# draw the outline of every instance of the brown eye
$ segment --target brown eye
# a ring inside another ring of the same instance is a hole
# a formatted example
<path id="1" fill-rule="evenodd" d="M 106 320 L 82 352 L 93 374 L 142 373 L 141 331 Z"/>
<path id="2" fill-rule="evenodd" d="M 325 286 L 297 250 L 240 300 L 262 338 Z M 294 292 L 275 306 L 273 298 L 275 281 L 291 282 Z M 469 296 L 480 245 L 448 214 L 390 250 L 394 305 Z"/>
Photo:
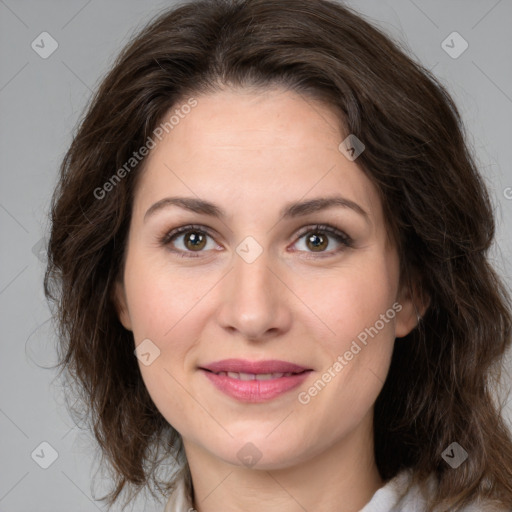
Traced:
<path id="1" fill-rule="evenodd" d="M 206 238 L 204 234 L 200 232 L 194 231 L 189 231 L 184 236 L 184 243 L 187 249 L 194 251 L 202 250 L 206 244 Z"/>
<path id="2" fill-rule="evenodd" d="M 315 257 L 325 257 L 334 255 L 346 249 L 353 247 L 353 240 L 345 233 L 336 228 L 329 225 L 319 225 L 309 226 L 303 229 L 299 234 L 299 239 L 295 244 L 297 249 L 301 252 L 306 253 L 316 253 Z"/>
<path id="3" fill-rule="evenodd" d="M 315 252 L 323 251 L 327 247 L 329 243 L 328 238 L 324 235 L 313 233 L 306 237 L 306 244 L 308 248 Z"/>
<path id="4" fill-rule="evenodd" d="M 190 225 L 175 229 L 166 234 L 159 240 L 161 245 L 167 247 L 172 252 L 184 257 L 197 257 L 206 252 L 217 247 L 214 240 L 213 236 L 201 228 Z"/>

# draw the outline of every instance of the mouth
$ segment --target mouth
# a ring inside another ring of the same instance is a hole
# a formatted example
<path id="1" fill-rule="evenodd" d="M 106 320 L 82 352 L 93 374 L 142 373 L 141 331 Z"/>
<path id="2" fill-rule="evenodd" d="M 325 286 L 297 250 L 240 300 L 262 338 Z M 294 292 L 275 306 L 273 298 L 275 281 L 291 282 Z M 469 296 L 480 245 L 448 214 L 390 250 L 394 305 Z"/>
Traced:
<path id="1" fill-rule="evenodd" d="M 250 361 L 238 359 L 221 360 L 198 368 L 217 389 L 234 399 L 244 402 L 262 402 L 273 399 L 293 389 L 301 384 L 313 370 L 296 364 L 278 360 L 260 361 Z"/>
<path id="2" fill-rule="evenodd" d="M 260 374 L 248 373 L 243 373 L 220 371 L 222 372 L 210 372 L 216 375 L 223 376 L 227 376 L 231 378 L 244 381 L 257 380 L 261 381 L 275 379 L 283 377 L 290 377 L 297 374 L 302 372 L 295 373 L 291 372 L 283 373 L 264 373 Z"/>
<path id="3" fill-rule="evenodd" d="M 309 368 L 290 362 L 279 360 L 252 361 L 241 359 L 224 359 L 199 367 L 214 373 L 228 372 L 233 373 L 256 375 L 268 374 L 289 373 L 294 374 L 309 370 Z"/>

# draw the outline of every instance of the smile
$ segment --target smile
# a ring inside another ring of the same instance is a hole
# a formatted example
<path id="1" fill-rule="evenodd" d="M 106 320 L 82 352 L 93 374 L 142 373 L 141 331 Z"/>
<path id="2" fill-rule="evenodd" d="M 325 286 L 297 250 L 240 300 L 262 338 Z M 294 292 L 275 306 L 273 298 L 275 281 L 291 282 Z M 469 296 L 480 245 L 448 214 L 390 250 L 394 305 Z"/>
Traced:
<path id="1" fill-rule="evenodd" d="M 275 399 L 297 387 L 308 377 L 311 371 L 304 371 L 300 373 L 276 374 L 244 374 L 229 372 L 229 375 L 225 372 L 214 373 L 206 370 L 202 370 L 204 374 L 217 390 L 230 397 L 239 401 L 253 403 L 263 402 Z"/>
<path id="2" fill-rule="evenodd" d="M 240 380 L 244 381 L 257 380 L 269 380 L 283 377 L 288 377 L 295 375 L 291 372 L 285 373 L 272 373 L 256 374 L 248 373 L 226 372 L 217 372 L 216 375 L 227 376 L 231 378 Z"/>

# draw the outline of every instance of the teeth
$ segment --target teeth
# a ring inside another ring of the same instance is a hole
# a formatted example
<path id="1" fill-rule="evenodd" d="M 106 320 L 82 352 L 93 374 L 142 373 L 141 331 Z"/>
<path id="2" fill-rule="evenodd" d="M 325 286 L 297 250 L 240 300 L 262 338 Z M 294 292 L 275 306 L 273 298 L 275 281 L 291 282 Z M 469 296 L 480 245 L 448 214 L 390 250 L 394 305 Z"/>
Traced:
<path id="1" fill-rule="evenodd" d="M 282 373 L 276 373 L 256 374 L 239 372 L 226 372 L 218 372 L 217 375 L 222 376 L 227 376 L 231 378 L 244 381 L 255 380 L 260 380 L 260 381 L 280 378 L 284 376 L 286 377 L 294 375 L 292 372 Z"/>
<path id="2" fill-rule="evenodd" d="M 281 373 L 277 373 L 273 374 L 272 373 L 268 373 L 266 374 L 260 374 L 256 375 L 256 380 L 268 380 L 274 378 L 279 378 L 283 376 L 285 374 Z"/>

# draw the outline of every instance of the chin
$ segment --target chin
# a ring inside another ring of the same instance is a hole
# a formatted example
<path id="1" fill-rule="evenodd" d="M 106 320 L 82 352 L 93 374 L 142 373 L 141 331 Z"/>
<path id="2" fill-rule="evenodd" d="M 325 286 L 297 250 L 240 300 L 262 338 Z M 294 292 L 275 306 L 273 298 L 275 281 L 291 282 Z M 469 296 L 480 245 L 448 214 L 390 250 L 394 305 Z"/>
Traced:
<path id="1" fill-rule="evenodd" d="M 214 455 L 228 463 L 241 467 L 245 466 L 249 469 L 270 470 L 286 469 L 297 464 L 303 459 L 307 457 L 307 450 L 305 449 L 304 442 L 291 436 L 282 435 L 273 439 L 265 433 L 260 436 L 255 436 L 253 432 L 252 434 L 245 436 L 235 436 L 219 450 L 219 444 L 215 442 L 215 445 L 211 451 Z"/>

